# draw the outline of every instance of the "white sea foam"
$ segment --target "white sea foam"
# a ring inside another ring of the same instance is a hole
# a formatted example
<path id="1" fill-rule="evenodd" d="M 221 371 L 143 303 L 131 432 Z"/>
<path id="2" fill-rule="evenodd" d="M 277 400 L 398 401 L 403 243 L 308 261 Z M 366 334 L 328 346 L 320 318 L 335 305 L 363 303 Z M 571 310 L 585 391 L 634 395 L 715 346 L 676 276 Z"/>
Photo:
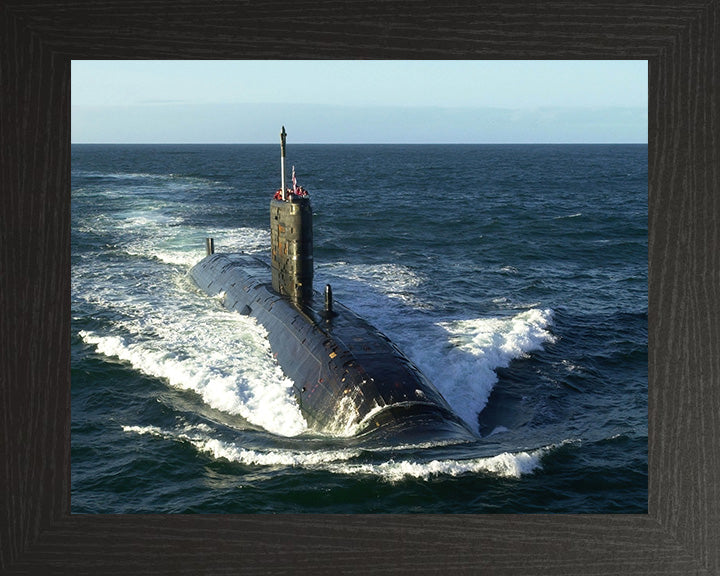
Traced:
<path id="1" fill-rule="evenodd" d="M 194 265 L 204 257 L 205 253 L 197 246 L 190 247 L 186 246 L 173 247 L 171 246 L 161 246 L 155 243 L 150 244 L 144 241 L 128 244 L 125 249 L 125 252 L 130 255 L 139 257 L 156 259 L 164 263 L 173 265 L 188 269 Z"/>
<path id="2" fill-rule="evenodd" d="M 378 464 L 359 464 L 347 463 L 328 466 L 330 470 L 337 473 L 350 474 L 366 474 L 380 477 L 389 482 L 397 482 L 407 478 L 416 478 L 426 480 L 432 477 L 441 476 L 458 476 L 468 474 L 489 474 L 497 476 L 518 478 L 541 469 L 541 459 L 548 449 L 544 448 L 532 452 L 504 453 L 490 457 L 465 460 L 435 460 L 428 462 L 420 462 L 408 460 L 392 460 Z"/>
<path id="3" fill-rule="evenodd" d="M 183 218 L 166 214 L 156 209 L 150 210 L 136 210 L 124 213 L 118 215 L 119 219 L 115 223 L 116 227 L 120 229 L 139 229 L 151 227 L 170 226 L 177 226 L 183 222 Z"/>
<path id="4" fill-rule="evenodd" d="M 226 460 L 252 466 L 293 467 L 315 469 L 329 463 L 353 459 L 360 455 L 361 451 L 357 449 L 319 450 L 298 450 L 276 449 L 261 450 L 246 448 L 231 442 L 211 437 L 211 429 L 206 425 L 200 424 L 191 426 L 186 426 L 178 430 L 166 430 L 153 426 L 122 426 L 123 431 L 140 435 L 150 435 L 176 441 L 186 441 L 193 445 L 198 451 L 210 454 L 213 458 Z"/>
<path id="5" fill-rule="evenodd" d="M 125 252 L 131 255 L 151 259 L 156 259 L 162 262 L 186 268 L 190 268 L 205 256 L 203 237 L 213 237 L 215 246 L 217 252 L 239 252 L 256 253 L 269 252 L 269 232 L 253 228 L 217 228 L 205 230 L 195 230 L 190 236 L 185 228 L 179 228 L 158 226 L 153 232 L 153 241 L 149 242 L 144 238 L 126 243 L 124 247 Z"/>
<path id="6" fill-rule="evenodd" d="M 209 453 L 215 458 L 223 458 L 246 465 L 282 467 L 294 467 L 310 469 L 324 468 L 327 463 L 348 460 L 359 455 L 359 450 L 329 450 L 307 451 L 276 450 L 266 451 L 253 450 L 242 448 L 230 443 L 215 439 L 188 439 L 199 451 Z"/>
<path id="7" fill-rule="evenodd" d="M 556 446 L 549 446 L 530 451 L 506 452 L 493 456 L 458 460 L 452 459 L 423 461 L 396 457 L 387 461 L 370 463 L 352 462 L 363 454 L 360 449 L 306 450 L 272 449 L 264 450 L 245 448 L 234 443 L 210 437 L 208 428 L 188 427 L 178 431 L 166 431 L 153 426 L 123 426 L 123 430 L 129 433 L 161 437 L 171 440 L 188 442 L 200 452 L 208 454 L 217 459 L 222 459 L 249 466 L 286 467 L 325 471 L 343 475 L 367 475 L 377 477 L 387 482 L 395 483 L 408 478 L 427 479 L 440 476 L 456 476 L 476 474 L 488 474 L 501 477 L 517 478 L 542 470 L 541 458 Z"/>
<path id="8" fill-rule="evenodd" d="M 101 335 L 86 331 L 80 332 L 81 338 L 102 354 L 129 362 L 133 368 L 151 376 L 166 379 L 171 386 L 196 391 L 209 406 L 233 414 L 238 414 L 250 422 L 276 434 L 292 436 L 302 433 L 307 427 L 291 393 L 292 381 L 285 377 L 271 355 L 265 332 L 253 319 L 232 312 L 214 310 L 205 312 L 202 318 L 180 312 L 175 318 L 157 317 L 157 311 L 146 319 L 134 318 L 117 323 L 130 334 L 125 337 L 117 335 Z"/>
<path id="9" fill-rule="evenodd" d="M 370 287 L 373 291 L 384 295 L 390 298 L 399 300 L 413 307 L 426 308 L 427 304 L 420 300 L 417 295 L 417 289 L 424 282 L 424 278 L 409 267 L 394 263 L 390 263 L 370 265 L 350 265 L 344 262 L 336 262 L 318 265 L 319 276 L 326 274 L 336 277 L 340 284 L 357 282 Z M 376 304 L 376 300 L 372 297 L 371 304 Z M 362 307 L 363 301 L 358 303 Z"/>
<path id="10" fill-rule="evenodd" d="M 238 252 L 242 251 L 250 253 L 265 252 L 269 254 L 270 246 L 270 235 L 269 230 L 245 227 L 243 228 L 219 228 L 207 230 L 207 236 L 213 236 L 216 252 Z"/>
<path id="11" fill-rule="evenodd" d="M 247 465 L 298 467 L 306 469 L 320 469 L 337 474 L 350 475 L 369 475 L 379 477 L 388 482 L 397 482 L 409 477 L 426 480 L 438 476 L 458 476 L 466 474 L 491 474 L 496 476 L 518 478 L 541 469 L 541 458 L 547 452 L 545 448 L 529 452 L 505 453 L 490 457 L 465 460 L 433 460 L 428 462 L 400 459 L 395 459 L 379 463 L 357 463 L 351 462 L 361 453 L 356 450 L 302 451 L 273 451 L 265 452 L 240 448 L 232 444 L 213 439 L 201 440 L 196 439 L 190 441 L 198 450 L 212 454 L 216 458 L 221 458 Z"/>
<path id="12" fill-rule="evenodd" d="M 114 179 L 140 179 L 145 180 L 149 179 L 160 180 L 166 180 L 171 179 L 174 175 L 161 174 L 139 173 L 107 173 L 102 172 L 98 173 L 89 173 L 87 174 Z"/>
<path id="13" fill-rule="evenodd" d="M 205 253 L 197 249 L 183 250 L 179 249 L 175 250 L 167 249 L 168 250 L 156 249 L 150 252 L 150 256 L 155 258 L 164 263 L 178 266 L 189 269 L 202 259 L 204 257 Z"/>
<path id="14" fill-rule="evenodd" d="M 345 437 L 353 436 L 359 429 L 359 424 L 360 416 L 352 398 L 348 396 L 343 396 L 337 404 L 332 422 L 322 431 L 326 434 Z"/>
<path id="15" fill-rule="evenodd" d="M 151 435 L 161 437 L 166 437 L 167 433 L 158 427 L 154 426 L 122 426 L 123 431 L 135 433 L 139 435 Z"/>
<path id="16" fill-rule="evenodd" d="M 510 318 L 482 318 L 438 323 L 445 335 L 445 339 L 440 339 L 432 331 L 407 343 L 408 354 L 437 387 L 457 414 L 476 431 L 478 427 L 477 416 L 482 411 L 497 380 L 495 369 L 508 366 L 512 360 L 522 357 L 533 351 L 541 349 L 544 343 L 554 341 L 554 337 L 548 328 L 552 323 L 552 310 L 531 309 Z"/>

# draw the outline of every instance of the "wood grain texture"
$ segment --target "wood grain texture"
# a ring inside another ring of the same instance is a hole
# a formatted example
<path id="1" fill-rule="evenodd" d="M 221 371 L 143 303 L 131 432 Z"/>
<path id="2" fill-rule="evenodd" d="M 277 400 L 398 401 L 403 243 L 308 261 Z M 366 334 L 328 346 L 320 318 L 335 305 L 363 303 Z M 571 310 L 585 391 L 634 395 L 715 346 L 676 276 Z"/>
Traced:
<path id="1" fill-rule="evenodd" d="M 554 574 L 720 575 L 720 264 L 716 247 L 719 242 L 720 149 L 718 145 L 720 0 L 541 2 L 411 1 L 218 1 L 100 0 L 95 2 L 7 0 L 0 5 L 0 473 L 0 571 L 4 574 Z M 649 318 L 650 494 L 648 515 L 578 516 L 320 516 L 70 516 L 70 59 L 165 58 L 288 58 L 374 58 L 545 59 L 549 58 L 648 59 L 650 72 L 649 157 Z M 284 36 L 289 29 L 302 32 L 302 42 Z"/>

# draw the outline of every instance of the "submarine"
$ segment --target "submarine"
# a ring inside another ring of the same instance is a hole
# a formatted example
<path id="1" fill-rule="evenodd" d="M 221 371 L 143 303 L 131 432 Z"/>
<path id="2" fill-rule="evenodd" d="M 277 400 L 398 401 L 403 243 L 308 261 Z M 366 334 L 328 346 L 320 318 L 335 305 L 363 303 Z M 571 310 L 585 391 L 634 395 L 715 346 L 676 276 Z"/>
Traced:
<path id="1" fill-rule="evenodd" d="M 477 438 L 464 421 L 454 413 L 439 391 L 387 336 L 341 303 L 334 301 L 331 286 L 326 284 L 323 294 L 313 289 L 313 234 L 311 202 L 306 189 L 297 186 L 293 167 L 292 188 L 286 186 L 285 163 L 287 134 L 283 125 L 281 133 L 281 185 L 270 201 L 271 263 L 245 253 L 216 253 L 213 238 L 205 238 L 206 256 L 190 269 L 190 276 L 198 287 L 210 296 L 218 297 L 224 307 L 254 318 L 265 328 L 273 354 L 285 374 L 293 383 L 293 392 L 300 410 L 311 429 L 322 434 L 419 441 L 471 441 Z"/>

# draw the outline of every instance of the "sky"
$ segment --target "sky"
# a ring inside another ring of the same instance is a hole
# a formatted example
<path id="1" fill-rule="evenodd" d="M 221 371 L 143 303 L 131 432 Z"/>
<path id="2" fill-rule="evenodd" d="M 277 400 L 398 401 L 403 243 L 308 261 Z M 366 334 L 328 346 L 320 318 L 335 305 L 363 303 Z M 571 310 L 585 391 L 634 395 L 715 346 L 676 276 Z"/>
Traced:
<path id="1" fill-rule="evenodd" d="M 487 61 L 463 60 L 405 61 L 393 60 L 313 61 L 233 60 L 211 61 L 106 61 L 74 60 L 71 67 L 72 143 L 276 143 L 281 125 L 286 126 L 289 142 L 305 143 L 647 143 L 648 105 L 648 61 Z"/>

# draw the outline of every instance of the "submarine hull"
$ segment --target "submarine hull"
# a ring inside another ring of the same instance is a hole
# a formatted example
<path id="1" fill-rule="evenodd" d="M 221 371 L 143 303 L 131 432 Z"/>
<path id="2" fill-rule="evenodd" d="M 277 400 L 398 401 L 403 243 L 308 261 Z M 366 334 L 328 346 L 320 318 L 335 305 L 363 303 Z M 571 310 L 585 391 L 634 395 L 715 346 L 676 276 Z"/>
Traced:
<path id="1" fill-rule="evenodd" d="M 198 286 L 211 296 L 220 295 L 224 307 L 254 317 L 266 329 L 272 350 L 284 372 L 293 382 L 294 392 L 301 411 L 311 427 L 320 432 L 346 436 L 371 434 L 375 437 L 391 437 L 412 441 L 473 440 L 475 436 L 461 419 L 454 414 L 443 397 L 411 361 L 382 333 L 342 304 L 335 302 L 332 314 L 325 310 L 323 296 L 315 291 L 300 303 L 277 293 L 266 279 L 271 268 L 260 259 L 243 253 L 233 254 L 210 254 L 191 269 L 190 275 Z"/>

